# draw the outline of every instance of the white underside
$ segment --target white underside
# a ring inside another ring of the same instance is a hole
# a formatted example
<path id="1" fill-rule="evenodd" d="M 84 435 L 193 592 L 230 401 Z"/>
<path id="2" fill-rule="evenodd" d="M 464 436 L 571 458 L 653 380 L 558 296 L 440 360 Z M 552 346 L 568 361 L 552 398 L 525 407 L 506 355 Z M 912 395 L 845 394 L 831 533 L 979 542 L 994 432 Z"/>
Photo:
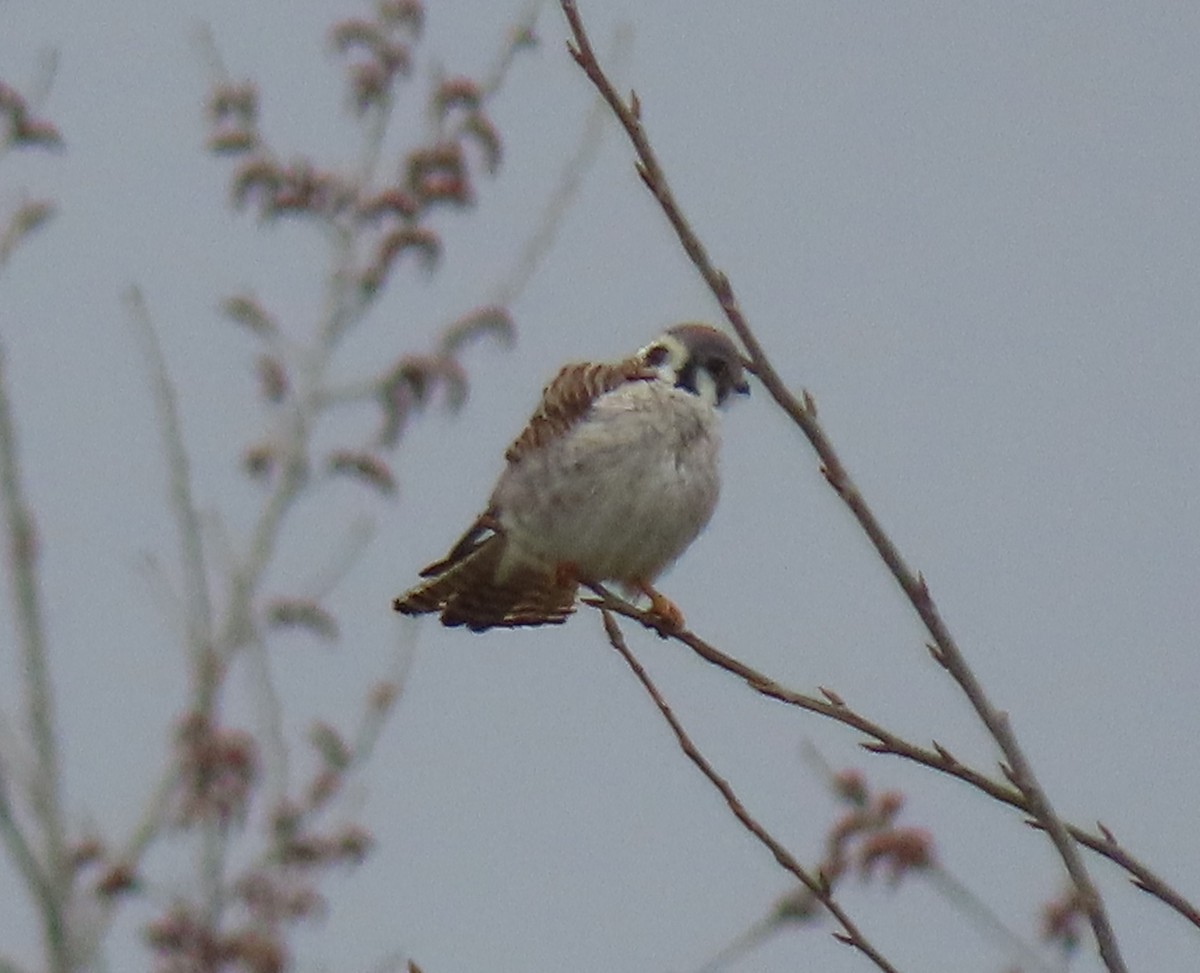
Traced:
<path id="1" fill-rule="evenodd" d="M 576 424 L 567 434 L 530 453 L 504 471 L 491 498 L 510 540 L 501 575 L 517 564 L 533 563 L 550 569 L 569 562 L 588 580 L 650 581 L 679 556 L 708 523 L 718 497 L 719 420 L 712 406 L 698 397 L 662 381 L 635 382 L 598 398 L 586 418 Z"/>

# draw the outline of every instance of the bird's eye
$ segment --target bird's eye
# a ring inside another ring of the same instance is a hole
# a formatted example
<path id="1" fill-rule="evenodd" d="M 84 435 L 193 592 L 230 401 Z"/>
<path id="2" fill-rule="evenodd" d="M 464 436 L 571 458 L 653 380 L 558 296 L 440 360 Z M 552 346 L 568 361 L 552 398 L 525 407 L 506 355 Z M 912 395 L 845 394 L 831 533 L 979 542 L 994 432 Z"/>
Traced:
<path id="1" fill-rule="evenodd" d="M 645 358 L 646 364 L 652 367 L 658 366 L 664 363 L 669 356 L 669 351 L 664 345 L 656 345 L 646 351 Z"/>

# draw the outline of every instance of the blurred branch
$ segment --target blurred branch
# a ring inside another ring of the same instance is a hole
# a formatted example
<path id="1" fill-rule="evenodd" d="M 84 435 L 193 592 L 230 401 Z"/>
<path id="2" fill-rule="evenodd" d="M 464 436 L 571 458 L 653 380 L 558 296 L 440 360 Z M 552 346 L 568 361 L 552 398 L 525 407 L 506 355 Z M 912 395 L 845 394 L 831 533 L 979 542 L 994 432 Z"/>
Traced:
<path id="1" fill-rule="evenodd" d="M 617 93 L 596 58 L 573 0 L 560 0 L 575 41 L 569 48 L 573 57 L 607 102 L 627 133 L 637 155 L 636 169 L 649 190 L 653 193 L 688 256 L 699 271 L 749 354 L 750 366 L 774 400 L 802 431 L 821 460 L 824 475 L 854 516 L 916 611 L 934 642 L 930 650 L 963 691 L 1009 763 L 1004 773 L 1024 795 L 1030 813 L 1048 834 L 1084 904 L 1103 960 L 1110 973 L 1125 973 L 1126 967 L 1102 900 L 1067 827 L 1056 814 L 1010 726 L 1007 714 L 993 706 L 939 613 L 924 578 L 909 567 L 847 473 L 818 419 L 814 399 L 805 393 L 803 403 L 790 392 L 770 362 L 741 311 L 727 276 L 717 269 L 675 199 L 640 120 L 640 103 L 633 93 L 628 103 Z"/>
<path id="2" fill-rule="evenodd" d="M 265 771 L 265 790 L 268 807 L 279 807 L 285 802 L 290 776 L 290 757 L 284 729 L 284 714 L 283 703 L 274 679 L 268 647 L 264 639 L 256 636 L 246 645 L 249 679 L 256 701 L 254 708 L 260 732 L 260 745 Z"/>
<path id="3" fill-rule="evenodd" d="M 390 665 L 384 677 L 373 685 L 368 695 L 367 704 L 352 740 L 350 755 L 350 769 L 358 769 L 365 765 L 372 755 L 388 718 L 403 695 L 415 656 L 415 647 L 411 638 L 404 638 L 398 643 Z"/>
<path id="4" fill-rule="evenodd" d="M 767 697 L 823 716 L 862 732 L 873 739 L 861 745 L 871 752 L 898 756 L 961 780 L 990 797 L 1023 813 L 1030 814 L 1027 797 L 1015 786 L 997 781 L 962 763 L 949 751 L 935 741 L 930 749 L 913 744 L 856 712 L 836 693 L 823 689 L 824 698 L 811 696 L 788 689 L 744 663 L 714 647 L 689 630 L 664 631 L 659 617 L 619 598 L 600 585 L 591 585 L 598 598 L 584 600 L 593 606 L 634 620 L 662 636 L 671 638 L 690 649 L 706 661 L 742 679 L 752 689 Z M 1068 824 L 1067 829 L 1075 840 L 1123 868 L 1134 885 L 1163 902 L 1200 929 L 1200 909 L 1122 847 L 1108 829 L 1100 825 L 1096 835 L 1077 826 Z M 1029 820 L 1031 826 L 1038 827 L 1036 820 Z"/>
<path id="5" fill-rule="evenodd" d="M 1067 973 L 1066 961 L 1053 965 L 1048 964 L 1033 947 L 999 918 L 989 905 L 985 902 L 969 887 L 943 866 L 937 865 L 926 872 L 926 878 L 949 906 L 962 914 L 978 929 L 1000 947 L 1012 950 L 1021 957 L 1018 968 L 1027 973 Z"/>
<path id="6" fill-rule="evenodd" d="M 6 267 L 14 252 L 25 240 L 49 221 L 55 214 L 54 204 L 44 200 L 30 200 L 22 203 L 11 216 L 0 231 L 0 271 Z"/>
<path id="7" fill-rule="evenodd" d="M 42 108 L 52 92 L 57 77 L 60 64 L 60 51 L 56 48 L 43 49 L 39 54 L 34 76 L 29 87 L 30 93 L 28 98 L 29 104 L 38 109 Z"/>
<path id="8" fill-rule="evenodd" d="M 837 938 L 856 949 L 872 960 L 880 970 L 896 973 L 894 966 L 874 948 L 833 897 L 828 879 L 821 873 L 812 876 L 744 807 L 726 780 L 717 773 L 695 746 L 646 672 L 630 651 L 612 614 L 602 606 L 601 611 L 606 634 L 612 646 L 621 655 L 671 728 L 681 749 L 720 793 L 735 816 L 752 835 L 769 850 L 778 863 L 795 876 L 834 917 L 844 930 Z"/>
<path id="9" fill-rule="evenodd" d="M 803 758 L 822 777 L 831 795 L 842 804 L 851 807 L 850 815 L 837 821 L 827 837 L 827 860 L 846 857 L 839 848 L 854 831 L 875 830 L 875 840 L 871 850 L 878 848 L 905 800 L 904 795 L 897 791 L 872 791 L 865 775 L 855 769 L 836 771 L 812 743 L 807 740 L 802 749 Z M 921 866 L 910 869 L 928 881 L 948 905 L 960 913 L 985 936 L 1021 957 L 1020 969 L 1025 973 L 1065 973 L 1065 967 L 1053 968 L 1047 964 L 1033 946 L 1008 925 L 971 889 L 952 874 L 934 851 L 932 833 L 925 832 L 928 836 L 925 854 L 917 857 Z M 837 864 L 827 864 L 826 871 L 837 871 Z M 862 865 L 864 845 L 859 846 L 859 860 Z"/>
<path id="10" fill-rule="evenodd" d="M 48 96 L 57 70 L 58 53 L 53 50 L 40 54 L 37 72 L 28 98 L 11 86 L 0 80 L 0 160 L 12 149 L 23 148 L 54 150 L 61 147 L 62 139 L 56 127 L 46 119 L 37 116 L 36 112 Z M 4 269 L 19 245 L 51 219 L 55 212 L 54 204 L 44 199 L 24 199 L 0 228 L 0 272 Z"/>
<path id="11" fill-rule="evenodd" d="M 222 663 L 213 643 L 213 614 L 204 559 L 201 523 L 192 495 L 190 465 L 185 447 L 175 394 L 154 323 L 140 288 L 132 286 L 124 293 L 127 310 L 142 350 L 155 401 L 164 453 L 167 461 L 170 507 L 176 523 L 180 548 L 183 594 L 185 640 L 192 671 L 192 714 L 207 723 L 211 721 L 218 702 Z M 222 907 L 222 880 L 226 850 L 225 836 L 219 824 L 207 819 L 201 829 L 201 881 L 206 913 L 214 922 Z"/>
<path id="12" fill-rule="evenodd" d="M 29 783 L 30 797 L 45 856 L 40 867 L 33 873 L 34 858 L 28 844 L 22 841 L 5 794 L 7 844 L 26 877 L 42 876 L 31 888 L 38 900 L 48 965 L 54 973 L 68 973 L 72 966 L 67 915 L 71 886 L 66 834 L 61 805 L 61 771 L 54 704 L 37 569 L 38 548 L 33 518 L 23 495 L 14 424 L 8 394 L 4 356 L 0 351 L 0 498 L 9 541 L 8 560 L 19 663 L 24 679 L 23 693 L 26 707 L 27 730 L 35 759 Z"/>
<path id="13" fill-rule="evenodd" d="M 140 818 L 123 844 L 112 858 L 114 867 L 122 870 L 136 881 L 143 856 L 161 833 L 167 821 L 179 780 L 178 766 L 173 760 L 162 774 L 142 809 Z M 85 969 L 98 962 L 98 953 L 115 917 L 117 908 L 124 901 L 120 895 L 99 896 L 100 913 L 84 929 L 80 939 L 78 955 L 80 966 Z"/>
<path id="14" fill-rule="evenodd" d="M 57 51 L 51 51 L 42 55 L 38 68 L 39 72 L 31 86 L 33 92 L 28 98 L 8 84 L 0 80 L 0 160 L 12 149 L 26 149 L 56 150 L 62 147 L 63 140 L 55 125 L 35 113 L 49 94 L 57 68 Z"/>
<path id="15" fill-rule="evenodd" d="M 769 937 L 780 930 L 782 923 L 777 913 L 772 911 L 747 928 L 696 969 L 695 973 L 716 973 L 761 944 Z"/>
<path id="16" fill-rule="evenodd" d="M 37 903 L 43 915 L 52 915 L 55 910 L 55 893 L 16 817 L 9 795 L 8 786 L 8 767 L 0 764 L 0 840 Z"/>
<path id="17" fill-rule="evenodd" d="M 841 810 L 826 829 L 824 855 L 816 867 L 835 890 L 855 872 L 863 886 L 882 872 L 892 892 L 911 876 L 929 882 L 951 908 L 963 914 L 979 931 L 1021 960 L 1010 968 L 1029 973 L 1065 973 L 1066 965 L 1050 966 L 1035 948 L 1009 927 L 970 889 L 956 880 L 939 860 L 932 831 L 899 823 L 898 818 L 906 798 L 901 791 L 873 789 L 861 771 L 848 768 L 835 772 L 810 744 L 804 754 L 818 769 Z M 820 907 L 809 890 L 800 885 L 779 897 L 768 912 L 705 963 L 696 973 L 714 973 L 786 926 L 811 923 Z M 1060 944 L 1067 943 L 1076 913 L 1060 912 L 1064 919 L 1053 926 L 1043 920 L 1043 938 Z M 1063 905 L 1056 902 L 1052 908 L 1061 909 Z"/>
<path id="18" fill-rule="evenodd" d="M 546 200 L 534 232 L 527 240 L 511 271 L 491 297 L 491 302 L 501 306 L 509 306 L 522 291 L 534 272 L 554 243 L 563 219 L 578 193 L 583 180 L 597 158 L 605 129 L 606 109 L 604 100 L 597 95 L 588 111 L 580 138 L 572 155 L 563 167 L 554 190 Z M 632 32 L 626 28 L 617 31 L 612 44 L 611 59 L 621 64 L 627 61 L 632 44 Z"/>
<path id="19" fill-rule="evenodd" d="M 509 31 L 507 41 L 502 47 L 491 70 L 487 74 L 481 86 L 485 97 L 491 96 L 502 87 L 517 55 L 523 50 L 536 44 L 535 23 L 547 0 L 528 0 Z"/>
<path id="20" fill-rule="evenodd" d="M 205 565 L 200 518 L 192 494 L 190 464 L 185 447 L 175 394 L 155 326 L 140 288 L 133 286 L 125 292 L 125 303 L 142 351 L 155 402 L 163 448 L 168 468 L 168 494 L 180 544 L 183 592 L 185 637 L 193 673 L 194 708 L 197 713 L 208 715 L 215 704 L 219 675 L 218 664 L 213 647 L 213 613 Z"/>

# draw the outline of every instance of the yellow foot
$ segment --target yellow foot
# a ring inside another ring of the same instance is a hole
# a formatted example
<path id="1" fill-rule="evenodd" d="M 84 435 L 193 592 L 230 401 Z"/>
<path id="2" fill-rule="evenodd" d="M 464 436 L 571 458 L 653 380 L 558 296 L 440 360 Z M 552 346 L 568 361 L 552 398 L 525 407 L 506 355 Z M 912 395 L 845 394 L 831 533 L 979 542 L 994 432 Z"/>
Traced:
<path id="1" fill-rule="evenodd" d="M 676 605 L 646 582 L 636 582 L 634 587 L 649 598 L 651 602 L 649 613 L 654 616 L 661 624 L 660 632 L 678 632 L 684 628 L 684 618 L 682 613 Z"/>

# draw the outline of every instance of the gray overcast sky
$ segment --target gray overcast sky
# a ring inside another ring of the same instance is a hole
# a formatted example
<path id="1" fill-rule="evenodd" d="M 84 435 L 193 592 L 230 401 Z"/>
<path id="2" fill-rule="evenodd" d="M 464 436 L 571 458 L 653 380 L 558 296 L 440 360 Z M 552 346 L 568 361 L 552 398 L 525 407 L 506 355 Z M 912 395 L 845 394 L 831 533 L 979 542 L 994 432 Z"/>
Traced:
<path id="1" fill-rule="evenodd" d="M 625 1 L 581 4 L 598 44 L 629 23 L 636 39 L 621 83 L 638 89 L 649 131 L 678 194 L 783 375 L 812 392 L 849 469 L 912 563 L 923 571 L 964 651 L 1014 724 L 1061 813 L 1086 827 L 1098 818 L 1191 898 L 1200 894 L 1198 723 L 1200 600 L 1200 391 L 1200 7 L 1188 4 L 824 2 L 711 4 Z M 238 527 L 250 522 L 256 495 L 236 472 L 237 449 L 261 429 L 253 397 L 252 342 L 215 315 L 218 298 L 249 286 L 298 329 L 316 318 L 315 240 L 295 227 L 264 233 L 224 209 L 227 167 L 202 154 L 205 74 L 189 38 L 207 21 L 233 74 L 260 83 L 265 129 L 277 149 L 349 156 L 354 130 L 338 117 L 341 85 L 324 47 L 327 26 L 354 3 L 8 2 L 0 6 L 0 78 L 25 87 L 44 47 L 61 53 L 48 113 L 68 140 L 61 158 L 0 160 L 0 207 L 12 207 L 22 188 L 57 199 L 61 213 L 0 279 L 0 327 L 41 534 L 73 819 L 122 834 L 161 765 L 166 728 L 182 703 L 181 665 L 164 608 L 139 565 L 144 551 L 175 563 L 148 385 L 118 295 L 132 281 L 146 289 L 178 386 L 202 501 Z M 397 949 L 433 973 L 491 970 L 689 971 L 762 914 L 790 882 L 696 774 L 586 611 L 562 629 L 481 637 L 421 625 L 411 680 L 360 796 L 378 847 L 363 869 L 328 888 L 336 906 L 326 923 L 301 937 L 303 969 L 360 970 Z M 377 517 L 378 536 L 334 599 L 345 636 L 334 649 L 283 638 L 273 655 L 298 732 L 314 716 L 345 720 L 406 631 L 386 604 L 476 513 L 540 385 L 564 359 L 624 355 L 672 321 L 718 314 L 632 170 L 629 148 L 613 125 L 553 249 L 515 307 L 519 347 L 471 350 L 472 398 L 462 414 L 420 419 L 397 460 L 401 501 L 386 509 L 353 489 L 301 528 L 272 587 L 285 592 L 317 574 L 329 540 L 361 511 Z M 760 392 L 726 416 L 725 491 L 714 524 L 663 583 L 698 632 L 791 687 L 832 687 L 860 710 L 919 742 L 934 738 L 986 769 L 995 754 L 923 647 L 922 632 L 794 432 Z M 1059 891 L 1059 867 L 1044 840 L 1013 815 L 926 771 L 857 750 L 852 732 L 766 702 L 681 650 L 638 632 L 629 637 L 705 753 L 798 858 L 814 861 L 837 807 L 799 754 L 803 740 L 908 795 L 903 822 L 932 830 L 942 861 L 1019 931 L 1035 927 L 1037 904 Z M 507 151 L 503 172 L 468 220 L 445 222 L 446 271 L 400 279 L 339 361 L 346 372 L 427 346 L 439 325 L 484 299 L 503 278 L 580 131 L 592 92 L 565 53 L 562 15 L 550 4 L 538 24 L 543 46 L 518 64 L 494 111 Z M 895 893 L 847 888 L 844 904 L 902 970 L 994 972 L 1014 962 L 917 881 Z M 1196 970 L 1200 937 L 1104 863 L 1090 858 L 1133 970 Z M 426 48 L 452 72 L 482 73 L 518 3 L 431 2 Z M 784 932 L 734 967 L 746 971 L 867 969 L 823 930 Z M 134 909 L 111 950 L 113 970 L 150 966 L 132 937 L 150 912 Z M 26 956 L 36 937 L 24 910 L 0 909 L 2 951 Z M 160 855 L 156 907 L 185 890 Z M 1101 968 L 1087 950 L 1071 968 Z M 0 867 L 0 899 L 16 895 Z"/>

